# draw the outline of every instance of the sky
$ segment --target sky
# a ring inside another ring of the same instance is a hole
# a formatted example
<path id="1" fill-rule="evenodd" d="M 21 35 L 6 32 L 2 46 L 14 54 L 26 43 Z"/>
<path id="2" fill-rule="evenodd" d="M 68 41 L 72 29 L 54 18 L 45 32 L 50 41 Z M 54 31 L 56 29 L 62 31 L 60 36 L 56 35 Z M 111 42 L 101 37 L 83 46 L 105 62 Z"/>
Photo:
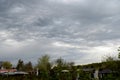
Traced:
<path id="1" fill-rule="evenodd" d="M 18 59 L 21 59 L 25 61 L 30 61 L 34 63 L 37 63 L 38 58 L 46 54 L 50 55 L 51 59 L 51 60 L 55 60 L 61 57 L 62 58 L 66 60 L 66 61 L 75 62 L 75 64 L 86 64 L 90 63 L 101 62 L 103 56 L 108 55 L 117 56 L 118 53 L 117 50 L 119 46 L 120 38 L 120 0 L 0 0 L 0 61 L 10 61 L 13 63 L 17 63 Z"/>

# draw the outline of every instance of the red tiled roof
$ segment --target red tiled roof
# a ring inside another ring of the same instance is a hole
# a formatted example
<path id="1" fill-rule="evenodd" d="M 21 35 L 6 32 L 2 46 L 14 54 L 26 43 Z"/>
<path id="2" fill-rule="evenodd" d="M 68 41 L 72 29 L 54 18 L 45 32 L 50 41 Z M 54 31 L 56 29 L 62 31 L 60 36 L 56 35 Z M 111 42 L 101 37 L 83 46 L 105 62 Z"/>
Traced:
<path id="1" fill-rule="evenodd" d="M 9 72 L 14 72 L 18 70 L 15 69 L 2 69 L 1 68 L 0 73 Z"/>

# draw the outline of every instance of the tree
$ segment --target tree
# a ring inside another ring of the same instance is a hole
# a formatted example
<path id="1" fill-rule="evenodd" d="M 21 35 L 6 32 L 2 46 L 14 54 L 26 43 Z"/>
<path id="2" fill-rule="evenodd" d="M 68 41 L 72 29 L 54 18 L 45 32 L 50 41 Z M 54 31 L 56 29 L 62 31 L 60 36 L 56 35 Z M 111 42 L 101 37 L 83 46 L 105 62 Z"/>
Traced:
<path id="1" fill-rule="evenodd" d="M 48 71 L 51 67 L 50 61 L 50 57 L 48 55 L 44 55 L 38 59 L 38 63 L 37 66 L 40 70 L 41 69 L 45 71 Z"/>
<path id="2" fill-rule="evenodd" d="M 118 57 L 120 60 L 120 46 L 118 49 Z"/>
<path id="3" fill-rule="evenodd" d="M 67 66 L 67 63 L 63 60 L 65 59 L 59 58 L 58 58 L 55 62 L 58 68 L 59 67 L 63 67 Z"/>
<path id="4" fill-rule="evenodd" d="M 102 65 L 102 68 L 106 68 L 110 69 L 114 71 L 115 70 L 117 70 L 118 64 L 117 66 L 116 59 L 114 57 L 110 56 L 107 56 L 104 58 L 105 60 Z"/>
<path id="5" fill-rule="evenodd" d="M 111 56 L 107 56 L 106 58 L 106 62 L 110 62 L 114 61 L 114 58 Z"/>
<path id="6" fill-rule="evenodd" d="M 56 58 L 55 65 L 57 65 L 53 68 L 54 70 L 54 71 L 57 75 L 56 74 L 57 80 L 59 79 L 62 80 L 71 80 L 71 79 L 73 76 L 71 73 L 73 70 L 74 63 L 72 62 L 67 62 L 63 59 L 62 58 L 58 58 L 57 60 Z M 73 73 L 74 75 L 74 72 Z"/>
<path id="7" fill-rule="evenodd" d="M 50 59 L 49 55 L 44 55 L 38 59 L 38 61 L 37 68 L 38 68 L 40 72 L 39 72 L 42 78 L 43 79 L 48 80 L 51 67 Z"/>
<path id="8" fill-rule="evenodd" d="M 3 68 L 7 69 L 11 69 L 12 67 L 12 66 L 11 62 L 7 61 L 6 61 L 2 63 Z"/>
<path id="9" fill-rule="evenodd" d="M 29 62 L 24 65 L 25 71 L 29 71 L 28 72 L 33 70 L 33 67 L 31 62 Z"/>
<path id="10" fill-rule="evenodd" d="M 74 64 L 74 62 L 68 62 L 67 65 L 69 69 L 71 77 L 72 80 L 75 80 L 78 74 L 78 71 Z"/>
<path id="11" fill-rule="evenodd" d="M 24 69 L 24 62 L 20 59 L 19 58 L 16 69 L 20 71 L 23 71 Z"/>
<path id="12" fill-rule="evenodd" d="M 75 63 L 73 62 L 69 62 L 68 65 L 68 66 L 71 70 L 73 68 Z"/>

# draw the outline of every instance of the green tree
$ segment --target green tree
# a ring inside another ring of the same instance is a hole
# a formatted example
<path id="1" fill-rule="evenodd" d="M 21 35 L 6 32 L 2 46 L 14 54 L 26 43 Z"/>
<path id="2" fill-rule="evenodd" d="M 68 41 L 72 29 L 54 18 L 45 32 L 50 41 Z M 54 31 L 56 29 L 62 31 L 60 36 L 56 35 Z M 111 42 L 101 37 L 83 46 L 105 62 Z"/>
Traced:
<path id="1" fill-rule="evenodd" d="M 117 70 L 118 64 L 116 63 L 116 59 L 114 57 L 110 56 L 106 56 L 106 58 L 102 65 L 102 68 L 107 68 L 112 70 L 115 71 Z"/>
<path id="2" fill-rule="evenodd" d="M 20 59 L 19 58 L 16 69 L 20 71 L 23 71 L 24 69 L 24 62 Z"/>
<path id="3" fill-rule="evenodd" d="M 45 71 L 49 71 L 49 70 L 51 67 L 50 61 L 50 57 L 48 55 L 44 55 L 38 59 L 38 64 L 37 65 L 38 69 L 41 69 Z"/>
<path id="4" fill-rule="evenodd" d="M 60 68 L 68 66 L 68 64 L 63 60 L 65 59 L 59 58 L 55 61 L 56 66 Z"/>
<path id="5" fill-rule="evenodd" d="M 11 62 L 7 61 L 6 61 L 2 63 L 3 68 L 7 69 L 11 69 L 12 67 L 12 66 Z"/>
<path id="6" fill-rule="evenodd" d="M 102 57 L 102 62 L 110 62 L 115 60 L 115 57 L 108 55 L 106 55 Z"/>
<path id="7" fill-rule="evenodd" d="M 43 80 L 48 80 L 49 79 L 49 75 L 51 67 L 50 59 L 49 55 L 44 55 L 38 59 L 37 69 L 38 68 L 39 69 L 41 76 Z"/>
<path id="8" fill-rule="evenodd" d="M 67 62 L 63 59 L 61 58 L 57 58 L 59 59 L 56 59 L 55 63 L 56 67 L 55 65 L 54 70 L 57 75 L 56 74 L 57 78 L 57 79 L 64 80 L 71 80 L 74 76 L 74 72 L 76 71 L 73 66 L 74 66 L 74 63 L 72 62 Z"/>
<path id="9" fill-rule="evenodd" d="M 118 57 L 120 60 L 120 46 L 118 49 Z"/>
<path id="10" fill-rule="evenodd" d="M 24 65 L 25 71 L 29 71 L 28 72 L 33 70 L 33 67 L 31 62 L 29 62 Z"/>
<path id="11" fill-rule="evenodd" d="M 114 61 L 114 58 L 111 56 L 107 56 L 106 58 L 106 62 L 110 62 Z"/>
<path id="12" fill-rule="evenodd" d="M 75 68 L 74 62 L 68 62 L 67 65 L 70 72 L 71 78 L 71 80 L 75 80 L 77 76 L 78 72 L 76 66 Z"/>

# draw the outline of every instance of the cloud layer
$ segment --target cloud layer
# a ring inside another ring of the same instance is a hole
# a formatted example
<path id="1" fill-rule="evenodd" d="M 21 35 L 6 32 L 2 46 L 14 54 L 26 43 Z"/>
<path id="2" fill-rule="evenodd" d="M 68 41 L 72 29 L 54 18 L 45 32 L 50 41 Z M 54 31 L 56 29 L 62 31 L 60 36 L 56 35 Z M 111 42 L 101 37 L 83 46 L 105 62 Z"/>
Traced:
<path id="1" fill-rule="evenodd" d="M 94 0 L 0 0 L 0 51 L 1 57 L 0 55 L 0 60 L 9 60 L 13 62 L 14 63 L 19 59 L 24 59 L 22 60 L 28 61 L 37 62 L 37 59 L 42 55 L 47 54 L 51 55 L 51 58 L 54 59 L 61 57 L 69 61 L 73 61 L 77 64 L 84 64 L 93 62 L 97 62 L 101 61 L 101 57 L 107 54 L 117 55 L 116 51 L 119 46 L 120 38 L 120 29 L 119 25 L 120 17 L 120 1 L 118 0 L 102 0 L 98 1 Z"/>

